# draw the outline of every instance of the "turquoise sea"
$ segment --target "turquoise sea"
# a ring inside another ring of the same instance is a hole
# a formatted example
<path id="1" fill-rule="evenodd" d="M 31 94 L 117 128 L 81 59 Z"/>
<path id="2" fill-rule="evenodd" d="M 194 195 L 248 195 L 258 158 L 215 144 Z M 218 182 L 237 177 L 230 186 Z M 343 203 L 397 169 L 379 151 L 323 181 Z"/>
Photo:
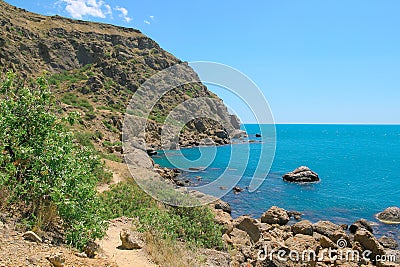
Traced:
<path id="1" fill-rule="evenodd" d="M 256 191 L 251 193 L 246 190 L 238 194 L 229 193 L 222 198 L 231 204 L 233 218 L 247 213 L 259 218 L 263 212 L 273 205 L 288 209 L 303 212 L 303 219 L 308 219 L 312 221 L 325 220 L 330 220 L 337 223 L 345 223 L 350 224 L 361 217 L 376 223 L 374 227 L 378 234 L 386 234 L 400 241 L 400 225 L 383 225 L 376 220 L 374 215 L 390 206 L 400 206 L 400 125 L 276 125 L 276 153 L 270 172 L 260 187 Z M 256 137 L 256 133 L 260 133 L 265 125 L 243 125 L 253 143 L 247 144 L 236 144 L 217 147 L 214 159 L 208 167 L 201 171 L 183 172 L 181 177 L 199 185 L 210 183 L 224 173 L 233 179 L 241 174 L 241 179 L 237 185 L 243 188 L 248 186 L 258 162 L 261 149 L 271 149 L 270 145 L 264 145 L 271 141 L 270 136 Z M 213 148 L 190 148 L 181 150 L 182 155 L 174 151 L 162 151 L 154 159 L 156 163 L 166 167 L 176 167 L 164 155 L 168 155 L 175 162 L 185 158 L 195 160 L 209 153 Z M 320 175 L 321 180 L 319 183 L 304 185 L 287 183 L 282 180 L 281 175 L 305 164 Z M 241 162 L 248 162 L 244 175 L 230 165 L 227 171 L 228 161 Z M 204 167 L 201 161 L 194 161 L 194 167 Z M 246 150 L 250 149 L 250 157 L 248 161 Z M 197 181 L 200 176 L 202 181 Z"/>

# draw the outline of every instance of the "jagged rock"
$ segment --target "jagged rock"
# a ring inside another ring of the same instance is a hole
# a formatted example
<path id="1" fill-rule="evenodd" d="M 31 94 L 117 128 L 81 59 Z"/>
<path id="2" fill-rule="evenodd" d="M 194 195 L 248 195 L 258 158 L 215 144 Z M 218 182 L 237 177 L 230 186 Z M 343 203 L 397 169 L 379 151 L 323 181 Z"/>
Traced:
<path id="1" fill-rule="evenodd" d="M 400 224 L 400 208 L 398 207 L 389 207 L 382 212 L 377 214 L 377 219 L 384 223 L 393 224 Z"/>
<path id="2" fill-rule="evenodd" d="M 349 231 L 354 234 L 357 230 L 362 229 L 364 229 L 372 233 L 373 233 L 373 229 L 371 225 L 368 221 L 364 219 L 361 219 L 357 221 L 350 226 Z"/>
<path id="3" fill-rule="evenodd" d="M 154 164 L 153 160 L 149 157 L 145 151 L 131 147 L 130 147 L 128 151 L 125 151 L 125 156 L 126 162 L 134 167 L 139 168 L 152 169 Z"/>
<path id="4" fill-rule="evenodd" d="M 293 171 L 285 174 L 284 176 L 283 174 L 283 180 L 289 182 L 304 183 L 315 182 L 320 180 L 318 174 L 312 171 L 307 167 L 305 166 L 301 166 Z"/>
<path id="5" fill-rule="evenodd" d="M 27 240 L 34 242 L 41 243 L 43 242 L 41 238 L 35 233 L 32 231 L 28 231 L 24 233 L 23 236 L 24 239 Z"/>
<path id="6" fill-rule="evenodd" d="M 305 251 L 309 249 L 316 251 L 319 244 L 318 240 L 317 242 L 312 236 L 299 234 L 297 235 L 289 238 L 284 242 L 287 247 L 292 251 L 296 251 L 300 252 Z"/>
<path id="7" fill-rule="evenodd" d="M 100 246 L 96 243 L 92 241 L 91 241 L 87 243 L 87 245 L 83 248 L 85 254 L 90 258 L 94 258 L 98 253 Z"/>
<path id="8" fill-rule="evenodd" d="M 262 137 L 261 134 L 256 134 L 255 136 L 259 138 L 260 137 Z"/>
<path id="9" fill-rule="evenodd" d="M 128 229 L 122 229 L 120 233 L 120 239 L 122 243 L 120 247 L 121 249 L 130 250 L 136 249 L 140 249 L 143 247 L 143 243 L 138 236 L 136 236 L 133 232 Z"/>
<path id="10" fill-rule="evenodd" d="M 229 234 L 229 241 L 234 247 L 247 246 L 251 246 L 252 244 L 251 237 L 244 231 L 237 228 L 234 228 Z"/>
<path id="11" fill-rule="evenodd" d="M 289 217 L 293 217 L 294 219 L 299 221 L 300 219 L 301 221 L 301 217 L 302 213 L 301 212 L 293 211 L 287 211 L 287 212 L 289 216 Z"/>
<path id="12" fill-rule="evenodd" d="M 242 130 L 236 130 L 231 134 L 231 138 L 239 138 L 247 134 L 246 133 L 246 132 Z"/>
<path id="13" fill-rule="evenodd" d="M 275 206 L 273 206 L 261 216 L 261 221 L 262 223 L 275 224 L 284 225 L 288 223 L 290 219 L 286 211 L 286 210 L 283 209 Z"/>
<path id="14" fill-rule="evenodd" d="M 380 255 L 384 255 L 385 253 L 384 248 L 373 235 L 372 233 L 364 229 L 360 229 L 355 233 L 354 237 L 354 241 L 358 241 L 364 250 L 368 250 L 372 252 L 372 257 L 375 258 L 375 256 Z"/>
<path id="15" fill-rule="evenodd" d="M 215 209 L 213 210 L 214 216 L 214 221 L 218 224 L 223 226 L 222 233 L 222 234 L 231 232 L 233 228 L 233 224 L 232 222 L 233 220 L 229 213 L 227 213 L 220 209 Z"/>
<path id="16" fill-rule="evenodd" d="M 261 230 L 259 226 L 260 223 L 256 220 L 248 216 L 241 216 L 234 221 L 234 227 L 235 227 L 246 232 L 250 237 L 254 243 L 258 242 L 261 236 Z"/>
<path id="17" fill-rule="evenodd" d="M 398 247 L 398 243 L 392 238 L 384 236 L 383 236 L 377 240 L 379 241 L 379 242 L 383 247 L 391 249 L 396 249 Z"/>
<path id="18" fill-rule="evenodd" d="M 349 246 L 351 245 L 351 241 L 349 236 L 345 233 L 343 229 L 339 229 L 339 230 L 334 231 L 332 235 L 329 237 L 333 242 L 337 244 L 341 247 L 343 248 L 344 247 Z"/>
<path id="19" fill-rule="evenodd" d="M 319 221 L 313 225 L 314 231 L 322 235 L 329 237 L 331 237 L 335 231 L 340 230 L 341 230 L 341 227 L 329 221 Z"/>
<path id="20" fill-rule="evenodd" d="M 291 227 L 292 232 L 296 235 L 297 234 L 309 235 L 312 236 L 313 234 L 313 226 L 311 222 L 307 220 L 303 220 L 303 221 L 298 222 Z"/>
<path id="21" fill-rule="evenodd" d="M 65 257 L 62 253 L 58 253 L 58 254 L 51 255 L 46 257 L 47 260 L 55 267 L 63 267 L 65 263 Z"/>
<path id="22" fill-rule="evenodd" d="M 334 249 L 338 247 L 337 246 L 332 240 L 325 236 L 321 236 L 321 238 L 319 240 L 320 244 L 322 248 L 330 248 Z"/>
<path id="23" fill-rule="evenodd" d="M 214 207 L 215 209 L 219 209 L 223 210 L 223 211 L 228 213 L 231 214 L 232 210 L 230 204 L 226 202 L 221 200 L 222 199 L 218 199 L 218 200 L 214 202 Z"/>

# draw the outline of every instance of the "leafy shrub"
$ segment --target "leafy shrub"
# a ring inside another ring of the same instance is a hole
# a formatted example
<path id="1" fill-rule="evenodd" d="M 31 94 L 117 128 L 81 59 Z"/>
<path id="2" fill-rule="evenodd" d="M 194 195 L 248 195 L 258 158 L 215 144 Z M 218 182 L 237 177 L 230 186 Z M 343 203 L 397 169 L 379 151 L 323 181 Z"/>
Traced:
<path id="1" fill-rule="evenodd" d="M 24 202 L 28 211 L 26 220 L 33 226 L 38 224 L 45 225 L 43 218 L 40 214 L 44 207 L 53 207 L 62 221 L 68 243 L 81 249 L 88 241 L 103 236 L 106 226 L 99 210 L 100 200 L 96 191 L 96 185 L 101 178 L 98 171 L 102 168 L 101 163 L 90 148 L 75 142 L 76 137 L 66 130 L 65 123 L 74 123 L 75 115 L 60 120 L 55 114 L 52 95 L 48 89 L 44 78 L 38 78 L 36 84 L 26 87 L 18 84 L 18 80 L 14 78 L 15 74 L 9 73 L 1 83 L 0 114 L 0 151 L 4 151 L 0 155 L 0 186 L 9 192 L 8 203 Z M 85 136 L 77 137 L 86 143 Z"/>
<path id="2" fill-rule="evenodd" d="M 110 191 L 103 192 L 101 196 L 102 202 L 105 203 L 104 207 L 105 217 L 110 218 L 115 218 L 123 216 L 133 217 L 137 217 L 140 224 L 139 231 L 146 232 L 155 232 L 159 236 L 166 238 L 185 240 L 189 243 L 204 247 L 221 247 L 222 243 L 220 234 L 221 232 L 220 226 L 214 223 L 214 216 L 210 210 L 206 207 L 189 207 L 191 208 L 165 206 L 153 199 L 138 187 L 132 180 L 126 182 L 112 185 Z"/>
<path id="3" fill-rule="evenodd" d="M 62 100 L 63 103 L 74 106 L 75 107 L 79 107 L 84 108 L 90 111 L 92 111 L 94 110 L 93 106 L 89 103 L 87 99 L 82 98 L 78 98 L 74 93 L 67 92 L 69 93 L 64 94 L 61 100 Z"/>

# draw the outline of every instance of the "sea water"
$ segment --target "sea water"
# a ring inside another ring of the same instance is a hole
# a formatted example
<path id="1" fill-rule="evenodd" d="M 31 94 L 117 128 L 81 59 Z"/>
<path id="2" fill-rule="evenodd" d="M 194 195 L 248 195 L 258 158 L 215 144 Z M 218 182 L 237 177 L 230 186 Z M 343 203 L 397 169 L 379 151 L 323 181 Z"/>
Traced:
<path id="1" fill-rule="evenodd" d="M 400 240 L 400 225 L 383 225 L 376 220 L 375 214 L 390 206 L 400 206 L 400 125 L 276 125 L 276 151 L 270 171 L 259 188 L 253 192 L 246 190 L 238 194 L 229 191 L 222 199 L 231 204 L 233 218 L 245 214 L 258 217 L 273 205 L 303 213 L 303 218 L 315 222 L 319 220 L 328 220 L 338 223 L 350 224 L 361 217 L 374 222 L 378 235 L 385 234 Z M 156 163 L 166 167 L 174 167 L 180 159 L 192 159 L 191 168 L 204 168 L 204 163 L 198 158 L 211 153 L 213 157 L 204 170 L 187 172 L 182 173 L 181 177 L 199 185 L 210 183 L 223 174 L 240 179 L 237 185 L 242 188 L 249 186 L 257 164 L 269 165 L 268 161 L 259 163 L 260 153 L 263 149 L 270 151 L 273 146 L 271 136 L 255 137 L 267 126 L 246 124 L 242 126 L 247 132 L 252 143 L 227 145 L 214 148 L 195 148 L 181 149 L 181 155 L 175 151 L 161 151 L 154 159 Z M 304 164 L 319 174 L 321 182 L 309 184 L 295 184 L 282 181 L 282 175 Z M 241 163 L 246 162 L 246 168 L 244 172 L 239 168 L 235 168 L 233 162 Z"/>

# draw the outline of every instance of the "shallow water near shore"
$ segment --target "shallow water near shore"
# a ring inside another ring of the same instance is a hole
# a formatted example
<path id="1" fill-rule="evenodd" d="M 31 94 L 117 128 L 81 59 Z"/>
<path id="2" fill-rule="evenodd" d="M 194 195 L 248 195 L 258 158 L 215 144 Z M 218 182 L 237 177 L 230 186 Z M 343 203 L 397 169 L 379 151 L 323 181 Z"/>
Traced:
<path id="1" fill-rule="evenodd" d="M 248 214 L 259 218 L 263 212 L 273 205 L 288 209 L 303 212 L 303 218 L 314 222 L 320 220 L 328 220 L 338 223 L 350 224 L 360 218 L 364 218 L 375 223 L 374 228 L 378 236 L 384 234 L 400 241 L 400 225 L 385 225 L 376 220 L 375 214 L 390 206 L 400 206 L 400 125 L 276 125 L 276 151 L 274 160 L 270 171 L 263 183 L 255 192 L 251 193 L 246 190 L 238 194 L 228 193 L 223 199 L 231 204 L 233 217 Z M 210 183 L 222 174 L 233 178 L 243 176 L 237 186 L 244 188 L 249 185 L 258 161 L 261 149 L 271 149 L 271 145 L 264 145 L 271 141 L 268 136 L 256 137 L 262 127 L 267 127 L 247 124 L 243 126 L 249 135 L 249 139 L 256 141 L 250 144 L 236 144 L 218 147 L 211 154 L 211 148 L 190 148 L 181 150 L 182 155 L 174 151 L 161 151 L 158 156 L 154 158 L 155 162 L 166 167 L 176 167 L 165 157 L 165 153 L 176 162 L 185 157 L 192 160 L 198 159 L 202 155 L 212 154 L 216 157 L 203 171 L 185 172 L 180 176 L 199 185 Z M 281 177 L 285 173 L 293 170 L 302 165 L 306 165 L 319 174 L 321 181 L 317 183 L 300 185 L 284 182 Z M 231 156 L 232 146 L 236 146 L 232 161 L 239 162 L 248 162 L 244 175 L 241 175 L 240 168 L 235 169 L 233 164 L 227 166 Z M 199 161 L 189 167 L 196 168 L 203 168 L 203 162 Z M 250 149 L 249 160 L 246 150 Z M 239 153 L 242 148 L 244 153 Z"/>

